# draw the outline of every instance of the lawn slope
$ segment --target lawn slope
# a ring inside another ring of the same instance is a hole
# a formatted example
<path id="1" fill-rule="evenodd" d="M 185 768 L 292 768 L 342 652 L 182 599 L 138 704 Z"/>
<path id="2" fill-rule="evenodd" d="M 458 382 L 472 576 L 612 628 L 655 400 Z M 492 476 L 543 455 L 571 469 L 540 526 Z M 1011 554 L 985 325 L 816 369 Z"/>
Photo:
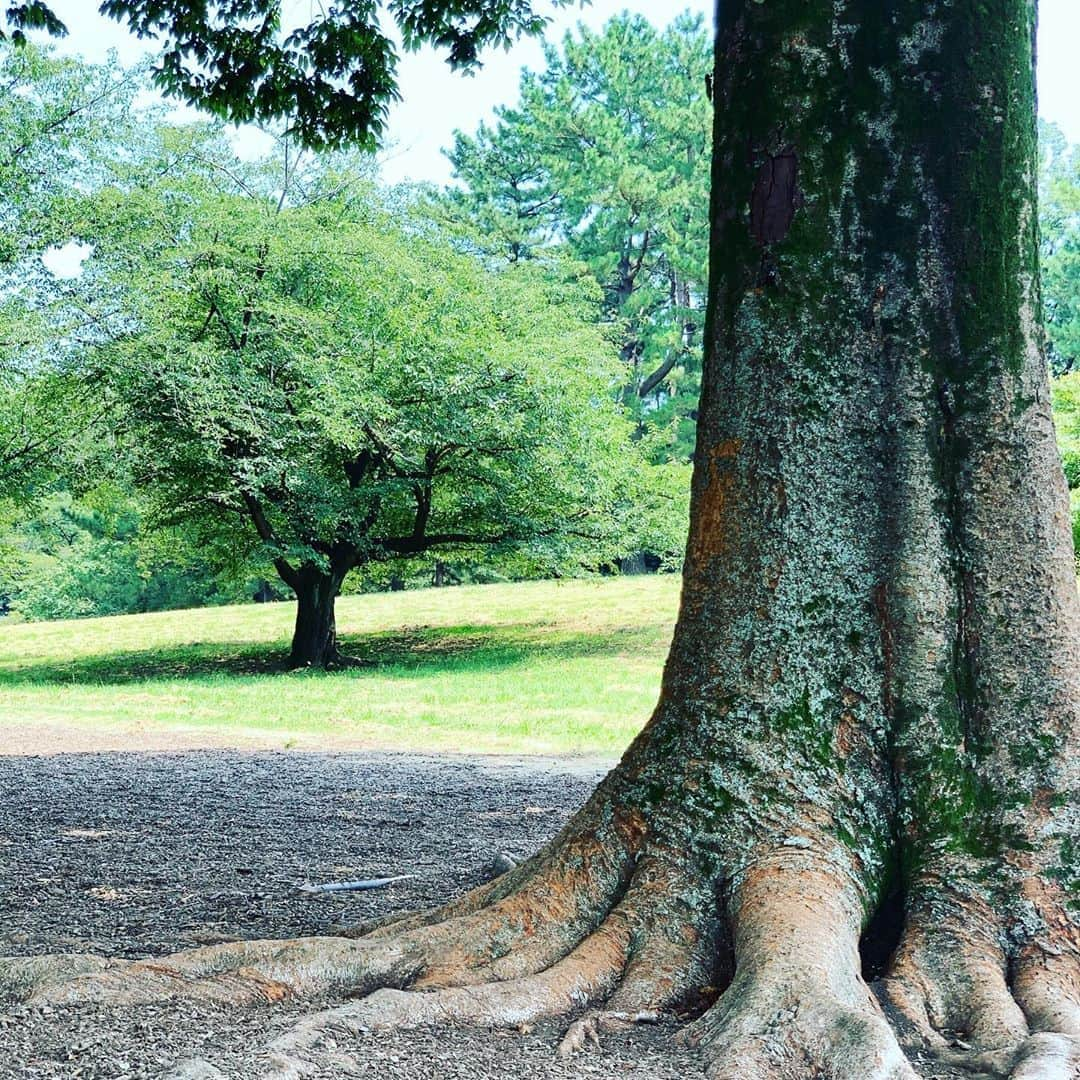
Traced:
<path id="1" fill-rule="evenodd" d="M 290 604 L 256 605 L 77 621 L 0 626 L 0 717 L 8 752 L 19 752 L 21 735 L 39 726 L 76 735 L 80 748 L 94 732 L 139 738 L 167 731 L 207 734 L 207 744 L 525 753 L 617 755 L 643 725 L 654 703 L 678 602 L 677 576 L 454 588 L 352 597 L 339 600 L 338 627 L 346 653 L 375 662 L 374 667 L 333 674 L 282 671 L 294 611 Z"/>

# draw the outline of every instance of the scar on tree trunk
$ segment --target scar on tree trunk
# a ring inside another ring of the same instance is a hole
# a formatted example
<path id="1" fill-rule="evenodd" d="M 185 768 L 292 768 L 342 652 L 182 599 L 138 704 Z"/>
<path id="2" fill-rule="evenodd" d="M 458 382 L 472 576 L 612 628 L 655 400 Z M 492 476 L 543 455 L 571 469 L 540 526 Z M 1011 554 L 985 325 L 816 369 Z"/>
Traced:
<path id="1" fill-rule="evenodd" d="M 914 1080 L 916 1051 L 996 1080 L 1076 1080 L 1080 1075 L 1080 793 L 1080 618 L 1066 490 L 1054 439 L 1039 310 L 1035 192 L 1034 5 L 1028 0 L 726 0 L 718 9 L 710 305 L 682 606 L 655 714 L 625 756 L 559 836 L 523 865 L 435 911 L 403 915 L 340 937 L 235 943 L 139 962 L 50 955 L 0 961 L 0 989 L 33 1002 L 133 1002 L 181 996 L 235 1004 L 327 995 L 344 1002 L 314 1013 L 266 1047 L 260 1076 L 299 1076 L 319 1066 L 325 1034 L 444 1022 L 507 1027 L 575 1013 L 562 1049 L 572 1054 L 623 1025 L 653 1021 L 693 1001 L 708 1006 L 685 1032 L 713 1080 Z"/>

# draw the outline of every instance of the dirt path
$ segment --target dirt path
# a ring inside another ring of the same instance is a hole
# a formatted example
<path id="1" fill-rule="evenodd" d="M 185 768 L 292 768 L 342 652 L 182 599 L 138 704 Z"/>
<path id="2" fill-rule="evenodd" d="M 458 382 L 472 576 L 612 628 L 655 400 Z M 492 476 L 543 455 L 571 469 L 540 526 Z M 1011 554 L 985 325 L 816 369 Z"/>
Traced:
<path id="1" fill-rule="evenodd" d="M 496 852 L 529 853 L 554 833 L 587 795 L 604 769 L 602 763 L 499 759 L 426 758 L 413 755 L 202 750 L 170 753 L 120 752 L 0 757 L 0 954 L 85 951 L 134 957 L 235 938 L 323 933 L 393 910 L 434 905 L 480 882 Z M 244 1080 L 260 1077 L 258 1050 L 304 1008 L 234 1010 L 173 1004 L 138 1008 L 0 1008 L 0 1078 L 170 1078 L 177 1080 Z M 672 1044 L 670 1027 L 607 1038 L 603 1050 L 562 1064 L 552 1055 L 560 1030 L 541 1027 L 529 1032 L 415 1031 L 350 1038 L 330 1076 L 398 1080 L 619 1078 L 623 1080 L 703 1080 L 696 1056 Z M 296 892 L 298 883 L 402 874 L 416 877 L 382 892 L 313 897 Z M 195 1059 L 203 1063 L 176 1073 L 177 1064 Z"/>
<path id="2" fill-rule="evenodd" d="M 591 789 L 602 769 L 599 764 L 420 758 L 415 756 L 207 751 L 179 753 L 114 753 L 0 757 L 0 881 L 0 954 L 84 951 L 131 957 L 238 937 L 320 934 L 391 910 L 433 905 L 482 881 L 486 866 L 501 849 L 526 855 L 556 831 Z M 123 1009 L 10 1010 L 0 1017 L 0 1077 L 158 1077 L 186 1059 L 201 1058 L 231 1078 L 259 1077 L 256 1052 L 297 1010 L 232 1011 L 174 1005 Z M 674 1051 L 663 1032 L 638 1032 L 632 1040 L 610 1040 L 603 1053 L 565 1065 L 553 1060 L 554 1030 L 527 1033 L 419 1032 L 375 1036 L 349 1045 L 335 1075 L 412 1080 L 460 1077 L 613 1077 L 657 1080 L 700 1077 L 691 1055 Z M 412 873 L 415 879 L 382 892 L 311 898 L 295 891 L 297 883 Z"/>

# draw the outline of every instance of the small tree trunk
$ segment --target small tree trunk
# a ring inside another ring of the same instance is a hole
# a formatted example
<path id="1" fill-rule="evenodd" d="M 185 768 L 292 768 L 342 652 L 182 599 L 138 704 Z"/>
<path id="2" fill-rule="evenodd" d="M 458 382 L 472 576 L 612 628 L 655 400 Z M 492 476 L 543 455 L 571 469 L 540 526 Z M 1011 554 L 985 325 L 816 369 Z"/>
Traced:
<path id="1" fill-rule="evenodd" d="M 309 567 L 301 571 L 302 582 L 296 590 L 297 612 L 289 662 L 292 668 L 309 667 L 326 668 L 340 662 L 336 632 L 335 603 L 342 584 L 342 576 L 337 573 L 325 573 Z"/>

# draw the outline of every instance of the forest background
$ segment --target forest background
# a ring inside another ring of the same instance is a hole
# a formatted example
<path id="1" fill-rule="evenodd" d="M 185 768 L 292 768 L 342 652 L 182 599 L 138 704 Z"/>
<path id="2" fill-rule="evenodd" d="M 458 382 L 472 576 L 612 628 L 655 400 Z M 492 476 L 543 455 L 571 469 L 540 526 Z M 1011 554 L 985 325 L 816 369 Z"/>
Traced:
<path id="1" fill-rule="evenodd" d="M 150 611 L 296 596 L 299 570 L 311 564 L 346 592 L 445 584 L 672 570 L 680 565 L 695 428 L 707 264 L 710 26 L 690 11 L 662 29 L 629 12 L 546 45 L 539 66 L 521 73 L 518 98 L 445 148 L 449 183 L 389 183 L 394 154 L 303 154 L 278 132 L 235 134 L 164 106 L 148 91 L 146 69 L 0 45 L 0 276 L 0 609 L 7 618 L 40 620 Z M 1043 123 L 1041 191 L 1044 296 L 1061 448 L 1074 499 L 1080 483 L 1080 153 L 1059 125 Z"/>

